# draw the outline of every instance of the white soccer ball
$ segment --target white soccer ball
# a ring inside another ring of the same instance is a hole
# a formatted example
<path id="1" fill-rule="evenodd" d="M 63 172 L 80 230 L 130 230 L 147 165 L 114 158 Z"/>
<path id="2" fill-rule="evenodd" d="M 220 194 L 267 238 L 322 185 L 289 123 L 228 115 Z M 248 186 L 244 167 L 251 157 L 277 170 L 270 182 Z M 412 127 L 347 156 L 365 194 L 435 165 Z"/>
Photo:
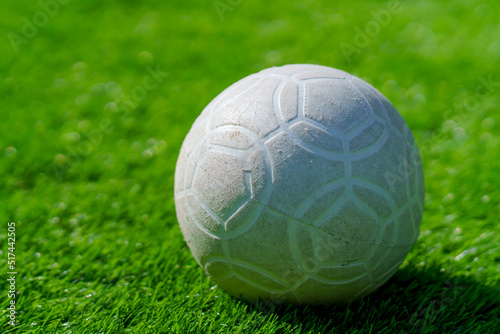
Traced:
<path id="1" fill-rule="evenodd" d="M 175 200 L 178 220 L 185 239 L 196 260 L 218 285 L 234 296 L 248 300 L 260 299 L 296 303 L 327 304 L 355 299 L 374 291 L 391 277 L 402 262 L 417 238 L 424 205 L 424 177 L 418 150 L 411 132 L 398 112 L 382 94 L 361 79 L 339 70 L 317 65 L 287 65 L 267 69 L 242 79 L 225 90 L 205 108 L 184 140 L 177 163 L 175 175 Z"/>

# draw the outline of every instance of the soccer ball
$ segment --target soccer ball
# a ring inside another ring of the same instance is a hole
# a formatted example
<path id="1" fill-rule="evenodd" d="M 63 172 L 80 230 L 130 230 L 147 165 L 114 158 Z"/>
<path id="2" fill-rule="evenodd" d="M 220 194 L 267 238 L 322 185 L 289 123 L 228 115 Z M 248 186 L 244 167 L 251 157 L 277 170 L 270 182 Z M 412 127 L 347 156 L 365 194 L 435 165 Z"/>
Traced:
<path id="1" fill-rule="evenodd" d="M 331 304 L 356 299 L 374 291 L 391 277 L 402 262 L 417 238 L 424 205 L 424 177 L 418 150 L 411 132 L 398 112 L 382 94 L 361 79 L 339 70 L 317 65 L 287 65 L 267 69 L 242 79 L 225 90 L 208 105 L 197 119 L 183 142 L 175 172 L 175 201 L 178 220 L 185 239 L 195 259 L 219 286 L 234 296 L 247 300 L 259 299 L 298 304 Z"/>

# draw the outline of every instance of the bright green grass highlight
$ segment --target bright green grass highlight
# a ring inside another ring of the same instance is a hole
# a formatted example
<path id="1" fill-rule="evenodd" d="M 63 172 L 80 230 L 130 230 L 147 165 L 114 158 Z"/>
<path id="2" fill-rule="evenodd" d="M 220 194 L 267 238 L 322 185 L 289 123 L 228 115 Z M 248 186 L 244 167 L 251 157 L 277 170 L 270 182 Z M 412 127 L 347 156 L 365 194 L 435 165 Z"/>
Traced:
<path id="1" fill-rule="evenodd" d="M 61 3 L 56 13 L 32 36 L 13 48 L 12 33 L 23 39 L 23 16 L 31 22 L 40 8 L 36 1 L 3 1 L 0 7 L 0 218 L 1 269 L 0 330 L 5 333 L 498 333 L 500 328 L 500 230 L 498 226 L 500 189 L 500 72 L 497 65 L 500 54 L 500 4 L 492 1 L 400 1 L 400 10 L 362 45 L 355 43 L 358 28 L 364 30 L 374 19 L 371 12 L 389 9 L 387 1 L 240 1 L 218 1 L 229 6 L 221 17 L 211 1 L 105 1 L 89 0 Z M 231 297 L 214 285 L 192 258 L 177 225 L 173 197 L 173 171 L 182 140 L 204 105 L 230 84 L 262 68 L 291 63 L 315 63 L 339 68 L 365 79 L 384 93 L 404 116 L 422 152 L 427 187 L 426 204 L 419 240 L 396 275 L 376 293 L 354 304 L 334 307 L 293 307 L 243 303 Z M 7 222 L 16 222 L 17 327 L 7 325 Z M 159 69 L 158 82 L 147 81 L 149 91 L 140 88 L 149 71 Z M 341 42 L 356 48 L 347 60 L 341 50 Z"/>

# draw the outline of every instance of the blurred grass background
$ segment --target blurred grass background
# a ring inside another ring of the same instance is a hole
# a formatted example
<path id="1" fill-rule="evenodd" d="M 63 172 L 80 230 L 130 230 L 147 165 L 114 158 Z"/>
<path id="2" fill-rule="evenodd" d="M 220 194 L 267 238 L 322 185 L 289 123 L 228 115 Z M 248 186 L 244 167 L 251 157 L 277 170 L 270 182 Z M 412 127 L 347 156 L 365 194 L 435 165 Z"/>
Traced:
<path id="1" fill-rule="evenodd" d="M 500 3 L 482 0 L 450 1 L 333 1 L 152 1 L 48 1 L 20 1 L 3 1 L 0 9 L 0 234 L 2 277 L 7 275 L 7 222 L 16 222 L 17 326 L 7 325 L 8 281 L 1 280 L 0 321 L 2 333 L 483 333 L 499 333 L 500 236 L 498 224 L 500 191 L 499 110 Z M 365 79 L 386 95 L 403 115 L 414 134 L 422 154 L 427 185 L 426 204 L 419 240 L 396 275 L 379 292 L 348 306 L 296 308 L 239 302 L 217 288 L 196 264 L 184 242 L 176 221 L 173 198 L 173 171 L 182 140 L 202 108 L 229 84 L 263 68 L 291 63 L 315 63 L 339 68 Z M 363 38 L 360 32 L 377 25 L 373 12 L 388 11 L 393 5 L 399 9 L 390 15 L 390 21 Z M 153 71 L 159 73 L 157 82 L 148 81 L 150 89 L 145 89 L 144 79 Z"/>

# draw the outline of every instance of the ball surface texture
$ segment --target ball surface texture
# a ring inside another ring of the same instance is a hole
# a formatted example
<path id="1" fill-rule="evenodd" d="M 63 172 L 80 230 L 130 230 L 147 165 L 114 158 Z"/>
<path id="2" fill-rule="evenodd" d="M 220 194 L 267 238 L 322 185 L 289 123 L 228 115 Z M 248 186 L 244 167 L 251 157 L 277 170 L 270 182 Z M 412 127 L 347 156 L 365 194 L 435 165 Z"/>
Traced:
<path id="1" fill-rule="evenodd" d="M 288 65 L 267 69 L 244 78 L 226 89 L 208 105 L 197 119 L 183 142 L 175 172 L 175 201 L 178 220 L 184 237 L 196 260 L 219 286 L 234 296 L 248 300 L 260 299 L 295 303 L 324 304 L 343 302 L 364 296 L 378 288 L 392 276 L 404 259 L 417 238 L 424 205 L 424 178 L 419 153 L 412 134 L 400 114 L 382 94 L 361 79 L 339 70 L 317 65 Z"/>

